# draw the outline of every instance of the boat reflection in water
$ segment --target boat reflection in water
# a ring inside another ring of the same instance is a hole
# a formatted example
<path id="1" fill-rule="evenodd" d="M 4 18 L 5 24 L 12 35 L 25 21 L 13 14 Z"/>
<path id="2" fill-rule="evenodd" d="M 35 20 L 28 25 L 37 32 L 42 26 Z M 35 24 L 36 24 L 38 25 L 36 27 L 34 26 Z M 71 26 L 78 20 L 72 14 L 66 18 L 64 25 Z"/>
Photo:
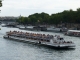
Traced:
<path id="1" fill-rule="evenodd" d="M 36 43 L 42 45 L 53 47 L 58 48 L 70 48 L 75 47 L 75 44 L 71 41 L 66 41 L 61 37 L 58 35 L 52 36 L 54 35 L 48 35 L 50 34 L 46 35 L 44 34 L 40 34 L 36 33 L 38 34 L 34 33 L 24 32 L 20 31 L 22 32 L 18 31 L 10 31 L 5 33 L 7 34 L 3 36 L 5 39 L 15 40 L 18 41 L 29 42 Z"/>

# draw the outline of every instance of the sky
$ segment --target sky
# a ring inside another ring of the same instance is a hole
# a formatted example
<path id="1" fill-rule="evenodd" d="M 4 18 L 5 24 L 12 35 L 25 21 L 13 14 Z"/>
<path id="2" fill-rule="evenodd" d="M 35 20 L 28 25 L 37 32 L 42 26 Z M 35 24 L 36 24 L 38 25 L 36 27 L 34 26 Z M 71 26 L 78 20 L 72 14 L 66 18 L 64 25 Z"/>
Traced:
<path id="1" fill-rule="evenodd" d="M 1 13 L 0 11 L 0 16 L 21 16 L 19 15 L 24 16 L 28 16 L 35 13 L 40 13 L 44 12 L 49 14 L 49 15 L 57 13 L 62 12 L 65 10 L 70 10 L 71 9 L 75 11 L 77 8 L 80 8 L 80 0 L 3 0 L 2 4 L 3 2 L 3 6 L 1 8 L 0 6 Z"/>

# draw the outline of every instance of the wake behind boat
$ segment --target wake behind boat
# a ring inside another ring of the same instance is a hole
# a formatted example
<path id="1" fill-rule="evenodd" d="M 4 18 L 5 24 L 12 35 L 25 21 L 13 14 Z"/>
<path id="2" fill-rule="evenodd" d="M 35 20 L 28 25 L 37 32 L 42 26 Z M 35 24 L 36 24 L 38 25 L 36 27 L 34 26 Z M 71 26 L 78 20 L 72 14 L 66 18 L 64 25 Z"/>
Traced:
<path id="1" fill-rule="evenodd" d="M 75 47 L 75 44 L 71 41 L 66 41 L 61 37 L 58 35 L 52 36 L 54 35 L 48 35 L 50 34 L 46 35 L 44 34 L 40 34 L 36 33 L 38 34 L 34 33 L 23 32 L 17 31 L 10 31 L 5 33 L 7 34 L 3 36 L 6 40 L 7 39 L 19 41 L 29 42 L 36 43 L 43 45 L 44 45 L 57 48 L 70 48 Z"/>

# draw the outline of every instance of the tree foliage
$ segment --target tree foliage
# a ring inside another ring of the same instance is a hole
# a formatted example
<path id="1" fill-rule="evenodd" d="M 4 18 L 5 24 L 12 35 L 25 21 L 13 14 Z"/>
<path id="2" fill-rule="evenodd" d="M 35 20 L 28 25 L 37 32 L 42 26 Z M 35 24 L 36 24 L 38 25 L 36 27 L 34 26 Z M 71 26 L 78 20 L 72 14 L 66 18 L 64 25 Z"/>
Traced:
<path id="1" fill-rule="evenodd" d="M 30 15 L 27 17 L 20 17 L 18 20 L 19 23 L 28 24 L 39 24 L 37 23 L 42 24 L 55 24 L 68 23 L 80 23 L 80 8 L 79 8 L 75 11 L 71 10 L 73 9 L 68 10 L 64 10 L 63 12 L 58 13 L 49 15 L 49 14 L 43 12 L 41 13 L 35 13 L 31 15 Z"/>
<path id="2" fill-rule="evenodd" d="M 2 0 L 0 0 L 0 7 L 2 7 Z"/>

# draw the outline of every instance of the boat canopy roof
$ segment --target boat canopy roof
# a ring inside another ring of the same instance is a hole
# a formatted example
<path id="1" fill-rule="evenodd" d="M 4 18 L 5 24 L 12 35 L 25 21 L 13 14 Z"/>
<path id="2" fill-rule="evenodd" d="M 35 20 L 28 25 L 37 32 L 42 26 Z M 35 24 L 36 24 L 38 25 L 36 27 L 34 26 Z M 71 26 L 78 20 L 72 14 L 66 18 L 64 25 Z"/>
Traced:
<path id="1" fill-rule="evenodd" d="M 68 30 L 68 32 L 80 32 L 80 30 Z"/>

